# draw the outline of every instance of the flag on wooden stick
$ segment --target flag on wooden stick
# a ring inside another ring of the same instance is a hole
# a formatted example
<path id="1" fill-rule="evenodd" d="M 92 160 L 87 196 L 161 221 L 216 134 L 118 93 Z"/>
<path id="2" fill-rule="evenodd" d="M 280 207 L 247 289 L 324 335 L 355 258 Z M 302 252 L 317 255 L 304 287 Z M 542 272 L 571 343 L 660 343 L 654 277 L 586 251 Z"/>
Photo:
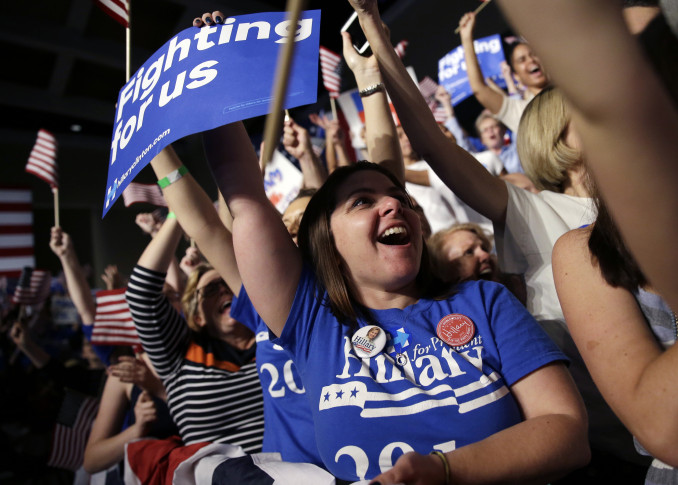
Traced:
<path id="1" fill-rule="evenodd" d="M 57 141 L 53 134 L 46 130 L 40 129 L 37 136 L 36 142 L 30 154 L 25 170 L 47 182 L 53 188 L 58 188 L 58 173 L 56 161 L 57 151 Z"/>
<path id="2" fill-rule="evenodd" d="M 340 65 L 341 61 L 341 56 L 322 46 L 319 47 L 321 70 L 323 80 L 323 84 L 332 98 L 338 98 L 339 96 L 341 80 Z"/>
<path id="3" fill-rule="evenodd" d="M 13 296 L 13 301 L 15 304 L 30 305 L 37 305 L 45 301 L 48 297 L 50 292 L 51 276 L 49 272 L 42 270 L 33 270 L 33 268 L 25 267 L 22 272 Z"/>

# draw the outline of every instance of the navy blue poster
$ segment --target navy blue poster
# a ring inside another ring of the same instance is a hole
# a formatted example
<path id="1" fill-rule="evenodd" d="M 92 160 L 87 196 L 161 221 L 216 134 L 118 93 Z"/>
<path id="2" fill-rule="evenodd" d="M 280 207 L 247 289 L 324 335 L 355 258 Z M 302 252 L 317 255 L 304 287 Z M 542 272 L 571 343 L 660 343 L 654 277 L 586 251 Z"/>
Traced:
<path id="1" fill-rule="evenodd" d="M 268 113 L 279 50 L 289 36 L 295 43 L 295 52 L 284 109 L 316 102 L 319 50 L 320 10 L 303 11 L 296 28 L 287 21 L 285 12 L 258 13 L 227 18 L 222 25 L 200 28 L 190 27 L 177 35 L 151 56 L 120 91 L 116 108 L 103 213 L 104 216 L 128 184 L 165 146 L 183 137 L 229 123 Z"/>
<path id="2" fill-rule="evenodd" d="M 459 46 L 444 56 L 439 62 L 438 81 L 450 94 L 452 104 L 456 105 L 473 94 L 468 79 L 462 46 Z M 475 40 L 474 45 L 477 58 L 484 77 L 490 78 L 500 87 L 505 88 L 506 84 L 501 74 L 501 62 L 505 60 L 500 34 L 489 36 Z"/>

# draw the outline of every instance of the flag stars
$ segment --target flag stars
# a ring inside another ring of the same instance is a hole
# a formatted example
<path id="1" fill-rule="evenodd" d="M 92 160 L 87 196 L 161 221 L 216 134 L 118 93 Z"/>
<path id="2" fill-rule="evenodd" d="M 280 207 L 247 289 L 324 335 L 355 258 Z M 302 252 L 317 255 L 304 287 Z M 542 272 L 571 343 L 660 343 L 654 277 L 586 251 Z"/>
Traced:
<path id="1" fill-rule="evenodd" d="M 336 392 L 336 398 L 338 399 L 342 399 L 344 393 L 341 389 L 340 391 Z"/>
<path id="2" fill-rule="evenodd" d="M 354 388 L 351 392 L 351 393 L 350 397 L 353 398 L 353 397 L 357 397 L 357 395 L 358 391 L 356 387 L 354 387 Z"/>
<path id="3" fill-rule="evenodd" d="M 329 401 L 330 395 L 328 391 L 324 396 L 324 401 Z"/>

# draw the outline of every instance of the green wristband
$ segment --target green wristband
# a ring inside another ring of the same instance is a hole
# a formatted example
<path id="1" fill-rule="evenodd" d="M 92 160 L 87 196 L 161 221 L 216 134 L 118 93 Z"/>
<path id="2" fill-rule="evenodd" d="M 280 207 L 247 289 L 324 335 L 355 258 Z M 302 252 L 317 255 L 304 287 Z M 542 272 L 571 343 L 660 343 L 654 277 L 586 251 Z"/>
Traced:
<path id="1" fill-rule="evenodd" d="M 174 212 L 173 211 L 169 211 L 166 217 L 166 219 L 176 219 L 176 216 Z"/>
<path id="2" fill-rule="evenodd" d="M 165 177 L 157 182 L 159 186 L 163 189 L 176 182 L 181 179 L 184 175 L 188 173 L 187 167 L 181 164 L 181 167 L 171 172 Z"/>
<path id="3" fill-rule="evenodd" d="M 449 463 L 445 454 L 439 451 L 434 450 L 430 452 L 430 455 L 437 455 L 442 462 L 444 468 L 445 478 L 445 485 L 451 485 L 450 470 Z"/>

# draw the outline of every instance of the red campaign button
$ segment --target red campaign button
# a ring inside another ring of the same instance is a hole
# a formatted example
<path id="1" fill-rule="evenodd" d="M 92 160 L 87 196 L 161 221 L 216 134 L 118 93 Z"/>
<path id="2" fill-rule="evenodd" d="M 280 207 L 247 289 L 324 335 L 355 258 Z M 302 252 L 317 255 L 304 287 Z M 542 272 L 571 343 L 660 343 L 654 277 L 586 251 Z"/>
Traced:
<path id="1" fill-rule="evenodd" d="M 442 318 L 437 325 L 436 333 L 439 338 L 452 347 L 463 346 L 473 339 L 475 331 L 475 326 L 471 319 L 464 315 L 460 314 L 451 314 Z"/>

